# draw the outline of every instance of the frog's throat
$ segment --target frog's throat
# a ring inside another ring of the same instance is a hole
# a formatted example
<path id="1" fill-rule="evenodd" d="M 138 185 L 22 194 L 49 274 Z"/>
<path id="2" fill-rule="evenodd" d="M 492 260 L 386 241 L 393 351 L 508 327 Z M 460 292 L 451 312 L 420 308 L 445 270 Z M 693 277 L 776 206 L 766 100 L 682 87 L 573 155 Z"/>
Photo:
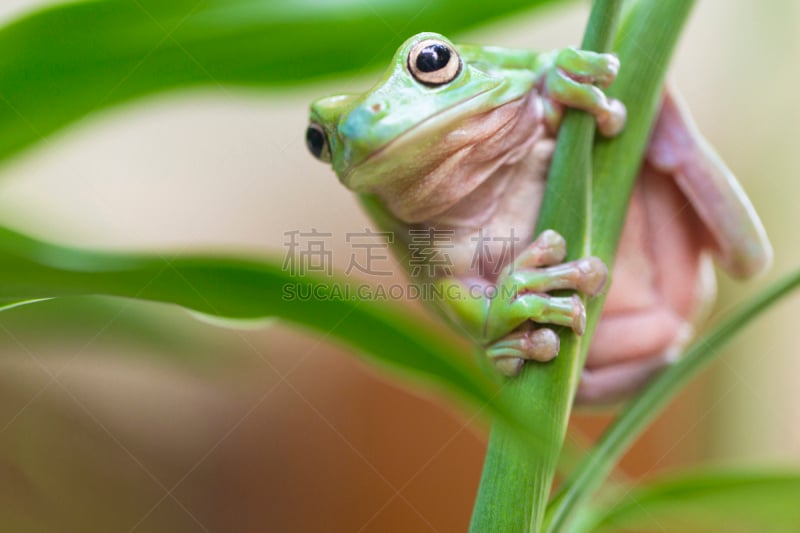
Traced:
<path id="1" fill-rule="evenodd" d="M 430 220 L 455 206 L 503 167 L 516 164 L 527 157 L 536 141 L 544 135 L 541 100 L 532 92 L 525 96 L 509 101 L 486 112 L 468 117 L 454 140 L 447 141 L 448 131 L 437 145 L 442 147 L 437 153 L 428 153 L 418 160 L 410 159 L 399 165 L 390 164 L 382 169 L 380 160 L 374 164 L 375 173 L 369 167 L 363 170 L 365 180 L 373 179 L 373 183 L 355 183 L 351 190 L 362 186 L 361 192 L 369 192 L 379 197 L 394 216 L 408 224 Z M 389 155 L 388 160 L 399 159 Z"/>
<path id="2" fill-rule="evenodd" d="M 466 99 L 456 103 L 441 110 L 419 122 L 401 133 L 391 140 L 375 150 L 366 157 L 348 168 L 346 172 L 341 176 L 341 182 L 348 184 L 350 176 L 355 173 L 361 168 L 376 159 L 380 157 L 394 146 L 401 144 L 408 138 L 418 134 L 431 124 L 435 122 L 441 122 L 441 118 L 447 114 L 452 112 L 490 92 L 496 90 L 499 86 L 494 86 L 479 92 Z M 523 95 L 510 99 L 508 103 L 524 96 Z M 458 114 L 453 113 L 457 115 L 451 118 L 456 119 Z"/>

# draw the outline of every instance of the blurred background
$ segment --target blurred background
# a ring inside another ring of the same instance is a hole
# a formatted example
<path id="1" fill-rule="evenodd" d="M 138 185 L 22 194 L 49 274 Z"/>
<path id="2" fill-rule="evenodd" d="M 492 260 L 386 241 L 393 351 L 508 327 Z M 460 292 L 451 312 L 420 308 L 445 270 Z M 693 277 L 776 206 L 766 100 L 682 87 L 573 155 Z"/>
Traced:
<path id="1" fill-rule="evenodd" d="M 318 336 L 273 323 L 229 330 L 205 323 L 176 308 L 115 300 L 49 301 L 0 314 L 0 531 L 300 531 L 465 531 L 481 470 L 486 437 L 485 422 L 475 413 L 382 374 Z M 309 101 L 322 95 L 363 90 L 378 78 L 375 72 L 282 91 L 228 88 L 183 90 L 91 115 L 6 164 L 0 183 L 0 223 L 51 241 L 100 249 L 180 252 L 198 250 L 283 257 L 287 231 L 331 231 L 335 267 L 345 270 L 350 255 L 335 252 L 347 233 L 363 231 L 370 223 L 330 170 L 307 154 L 303 139 Z M 762 217 L 776 250 L 775 268 L 764 278 L 741 286 L 721 277 L 717 312 L 723 312 L 800 263 L 800 115 L 796 89 L 800 80 L 800 4 L 794 1 L 706 0 L 698 3 L 677 50 L 670 77 L 691 108 L 699 126 L 740 179 Z M 632 478 L 645 477 L 682 465 L 710 463 L 800 464 L 800 327 L 800 299 L 796 295 L 776 307 L 736 339 L 723 358 L 682 394 L 626 458 L 622 470 Z M 505 20 L 455 37 L 457 41 L 549 49 L 579 42 L 589 6 L 572 3 Z M 32 0 L 3 0 L 0 17 L 4 22 L 43 3 Z M 575 419 L 576 434 L 597 435 L 609 417 L 581 415 Z"/>

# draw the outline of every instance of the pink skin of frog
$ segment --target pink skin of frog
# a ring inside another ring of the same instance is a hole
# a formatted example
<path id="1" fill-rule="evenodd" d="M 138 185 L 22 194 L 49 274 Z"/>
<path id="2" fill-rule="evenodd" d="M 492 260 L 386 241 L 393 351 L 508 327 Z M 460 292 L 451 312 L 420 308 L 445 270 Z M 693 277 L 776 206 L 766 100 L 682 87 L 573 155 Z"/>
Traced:
<path id="1" fill-rule="evenodd" d="M 578 400 L 585 403 L 602 403 L 623 398 L 634 392 L 656 372 L 676 359 L 693 335 L 696 325 L 706 317 L 717 292 L 711 256 L 735 279 L 747 279 L 765 270 L 771 262 L 771 249 L 755 212 L 730 171 L 709 148 L 674 95 L 666 91 L 630 204 L 614 267 L 614 276 L 590 350 L 578 394 Z"/>

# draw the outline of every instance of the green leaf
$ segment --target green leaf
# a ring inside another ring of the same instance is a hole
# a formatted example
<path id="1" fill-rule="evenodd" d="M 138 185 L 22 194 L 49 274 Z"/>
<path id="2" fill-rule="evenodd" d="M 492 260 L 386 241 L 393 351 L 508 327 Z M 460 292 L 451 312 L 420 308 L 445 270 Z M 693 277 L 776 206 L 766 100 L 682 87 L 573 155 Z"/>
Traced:
<path id="1" fill-rule="evenodd" d="M 418 31 L 438 31 L 448 35 L 524 9 L 556 2 L 552 0 L 497 0 L 491 3 L 478 0 L 338 0 L 106 0 L 58 5 L 39 10 L 0 29 L 0 153 L 0 162 L 70 123 L 106 107 L 160 91 L 189 86 L 284 86 L 385 63 L 400 43 Z"/>
<path id="2" fill-rule="evenodd" d="M 105 295 L 178 305 L 205 315 L 238 320 L 251 320 L 273 316 L 319 332 L 321 340 L 336 340 L 351 347 L 370 361 L 385 365 L 435 384 L 511 423 L 515 417 L 496 401 L 497 385 L 484 376 L 469 352 L 441 329 L 433 327 L 429 320 L 403 311 L 391 303 L 358 299 L 356 285 L 342 279 L 317 276 L 293 277 L 281 268 L 280 262 L 194 256 L 166 257 L 154 255 L 117 254 L 83 251 L 45 243 L 0 227 L 0 300 L 11 301 L 89 295 Z"/>
<path id="3" fill-rule="evenodd" d="M 209 328 L 193 319 L 190 314 L 181 310 L 136 301 L 92 296 L 19 302 L 13 306 L 0 304 L 0 359 L 20 345 L 34 348 L 38 345 L 44 347 L 58 346 L 58 350 L 44 349 L 43 354 L 63 355 L 67 352 L 82 351 L 89 341 L 92 345 L 137 348 L 134 353 L 155 357 L 164 362 L 169 362 L 194 371 L 215 371 L 237 357 L 246 358 L 241 341 L 215 328 Z M 133 353 L 128 350 L 114 350 L 126 354 Z"/>
<path id="4" fill-rule="evenodd" d="M 656 531 L 758 533 L 793 533 L 797 531 L 800 518 L 800 472 L 715 471 L 711 472 L 692 472 L 652 482 L 632 489 L 603 502 L 585 516 L 578 531 Z"/>
<path id="5" fill-rule="evenodd" d="M 667 368 L 630 401 L 564 483 L 548 509 L 555 523 L 565 524 L 599 487 L 628 448 L 649 424 L 686 384 L 721 353 L 720 348 L 762 312 L 800 286 L 800 269 L 762 291 L 739 308 L 729 317 L 693 343 L 678 362 Z"/>

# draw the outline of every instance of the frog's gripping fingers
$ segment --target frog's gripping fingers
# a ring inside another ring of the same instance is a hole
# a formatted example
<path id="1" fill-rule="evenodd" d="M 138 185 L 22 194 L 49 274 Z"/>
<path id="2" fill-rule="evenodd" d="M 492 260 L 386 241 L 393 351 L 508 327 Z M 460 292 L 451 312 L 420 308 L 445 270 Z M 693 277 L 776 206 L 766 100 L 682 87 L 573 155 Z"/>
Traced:
<path id="1" fill-rule="evenodd" d="M 513 265 L 513 269 L 503 273 L 507 277 L 512 277 L 515 271 L 524 271 L 550 265 L 551 269 L 541 269 L 534 273 L 533 279 L 522 279 L 515 282 L 532 283 L 536 285 L 526 286 L 527 289 L 542 292 L 558 289 L 574 289 L 594 297 L 601 292 L 605 286 L 608 276 L 607 266 L 599 258 L 593 257 L 584 258 L 574 262 L 562 264 L 566 254 L 566 241 L 560 234 L 553 230 L 548 229 L 542 232 L 532 244 L 521 253 Z M 536 284 L 536 277 L 546 281 Z"/>
<path id="2" fill-rule="evenodd" d="M 580 298 L 576 295 L 569 297 L 552 297 L 545 294 L 531 292 L 520 294 L 511 301 L 500 301 L 494 300 L 489 312 L 489 317 L 487 323 L 486 331 L 488 339 L 500 339 L 508 332 L 530 320 L 542 324 L 550 324 L 570 327 L 576 334 L 581 335 L 585 328 L 586 315 L 584 306 Z M 500 296 L 506 290 L 507 286 L 500 289 Z"/>
<path id="3" fill-rule="evenodd" d="M 552 100 L 545 103 L 544 109 L 545 117 L 549 127 L 557 129 L 563 114 L 563 106 L 581 109 L 595 116 L 599 131 L 605 136 L 614 136 L 622 130 L 626 117 L 626 111 L 624 106 L 620 101 L 607 98 L 601 90 L 593 85 L 576 81 L 557 68 L 548 73 L 545 83 L 545 100 Z"/>
<path id="4" fill-rule="evenodd" d="M 616 55 L 612 54 L 580 50 L 571 47 L 560 50 L 555 59 L 555 66 L 561 70 L 569 77 L 578 82 L 593 84 L 603 87 L 609 86 L 616 78 L 619 71 L 620 63 Z"/>
<path id="5" fill-rule="evenodd" d="M 625 123 L 625 108 L 619 101 L 607 98 L 598 87 L 607 87 L 616 79 L 620 65 L 618 58 L 614 55 L 567 48 L 556 53 L 552 68 L 544 78 L 544 117 L 549 128 L 555 133 L 560 125 L 565 106 L 582 109 L 596 116 L 598 128 L 604 136 L 613 136 L 620 132 Z"/>
<path id="6" fill-rule="evenodd" d="M 567 289 L 574 289 L 590 296 L 595 296 L 604 290 L 608 276 L 607 266 L 597 257 L 588 257 L 574 261 L 540 269 L 515 271 L 509 274 L 504 287 L 509 286 L 522 293 L 529 292 L 546 293 L 554 290 Z"/>
<path id="7" fill-rule="evenodd" d="M 530 263 L 537 264 L 543 259 L 554 259 L 553 254 L 563 257 L 564 241 L 555 231 L 544 232 L 525 253 L 530 253 L 530 257 L 524 257 L 514 265 L 515 269 L 504 272 L 497 287 L 497 293 L 490 303 L 485 333 L 488 339 L 496 340 L 528 321 L 544 324 L 552 324 L 570 327 L 578 336 L 583 333 L 585 325 L 585 311 L 582 301 L 577 295 L 572 297 L 551 297 L 547 293 L 554 290 L 576 290 L 593 297 L 605 289 L 609 271 L 603 261 L 595 257 L 589 257 L 544 268 L 529 268 Z"/>
<path id="8" fill-rule="evenodd" d="M 560 345 L 560 340 L 558 336 L 553 330 L 546 328 L 535 329 L 524 326 L 489 346 L 486 352 L 498 370 L 505 375 L 511 377 L 519 373 L 525 360 L 532 360 L 542 362 L 550 361 L 557 355 Z"/>

